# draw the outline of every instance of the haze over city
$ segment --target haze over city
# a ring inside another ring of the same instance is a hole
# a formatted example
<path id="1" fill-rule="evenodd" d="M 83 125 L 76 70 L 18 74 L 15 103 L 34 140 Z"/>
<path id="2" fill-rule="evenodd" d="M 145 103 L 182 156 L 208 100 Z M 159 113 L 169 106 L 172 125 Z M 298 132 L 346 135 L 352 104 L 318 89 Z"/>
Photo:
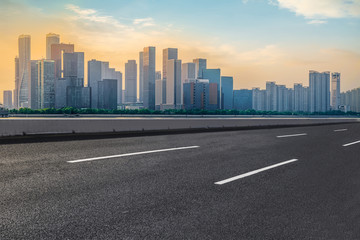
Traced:
<path id="1" fill-rule="evenodd" d="M 221 68 L 223 75 L 234 76 L 234 89 L 258 87 L 264 88 L 266 81 L 275 81 L 280 84 L 286 84 L 289 88 L 295 83 L 308 84 L 308 70 L 342 72 L 341 92 L 359 87 L 360 73 L 359 31 L 360 1 L 291 1 L 287 0 L 271 1 L 183 1 L 179 2 L 157 1 L 108 1 L 99 3 L 98 1 L 63 1 L 59 2 L 39 1 L 13 1 L 5 0 L 0 3 L 1 20 L 0 25 L 2 36 L 0 43 L 2 55 L 0 59 L 0 92 L 14 89 L 14 58 L 18 53 L 17 37 L 21 34 L 31 34 L 31 59 L 45 58 L 45 35 L 49 32 L 55 32 L 61 35 L 61 42 L 75 44 L 76 50 L 85 52 L 85 61 L 96 59 L 110 62 L 111 66 L 123 72 L 125 63 L 130 59 L 138 59 L 138 53 L 146 46 L 154 46 L 158 49 L 156 59 L 156 70 L 161 71 L 162 49 L 169 47 L 179 48 L 179 58 L 186 62 L 198 57 L 207 58 L 209 68 Z"/>

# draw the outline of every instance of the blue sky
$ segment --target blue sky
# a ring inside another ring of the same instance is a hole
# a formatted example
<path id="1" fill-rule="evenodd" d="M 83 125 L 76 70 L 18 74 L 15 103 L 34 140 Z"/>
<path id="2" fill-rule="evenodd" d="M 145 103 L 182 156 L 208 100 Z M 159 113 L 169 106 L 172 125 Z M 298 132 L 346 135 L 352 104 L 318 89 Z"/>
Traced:
<path id="1" fill-rule="evenodd" d="M 0 42 L 6 52 L 0 68 L 6 79 L 0 79 L 0 90 L 11 87 L 13 83 L 13 58 L 17 53 L 17 36 L 23 33 L 32 34 L 32 57 L 37 58 L 44 56 L 44 35 L 49 32 L 60 33 L 62 41 L 75 43 L 77 51 L 85 51 L 86 60 L 93 58 L 110 61 L 112 66 L 123 71 L 124 63 L 129 59 L 137 59 L 138 52 L 145 46 L 152 45 L 157 46 L 157 69 L 161 70 L 161 49 L 168 47 L 178 47 L 180 56 L 185 63 L 197 57 L 207 57 L 210 67 L 221 67 L 223 75 L 234 75 L 236 88 L 264 87 L 266 81 L 276 81 L 291 87 L 296 81 L 308 85 L 307 72 L 312 69 L 322 71 L 341 71 L 344 90 L 360 86 L 360 0 L 228 0 L 224 1 L 214 0 L 115 0 L 91 1 L 87 0 L 63 1 L 33 0 L 2 0 L 0 4 L 0 31 L 4 37 Z"/>

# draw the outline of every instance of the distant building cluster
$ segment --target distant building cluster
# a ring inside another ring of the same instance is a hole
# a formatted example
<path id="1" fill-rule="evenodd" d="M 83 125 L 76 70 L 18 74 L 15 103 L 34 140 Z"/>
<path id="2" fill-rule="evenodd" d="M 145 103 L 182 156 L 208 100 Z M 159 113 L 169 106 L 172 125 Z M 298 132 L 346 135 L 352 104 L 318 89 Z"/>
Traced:
<path id="1" fill-rule="evenodd" d="M 221 69 L 207 69 L 207 59 L 197 58 L 191 62 L 183 63 L 178 57 L 178 48 L 168 48 L 163 50 L 162 71 L 156 71 L 156 47 L 145 47 L 139 54 L 139 61 L 129 59 L 125 65 L 125 89 L 123 89 L 123 74 L 110 66 L 108 62 L 93 60 L 87 61 L 87 86 L 84 80 L 84 52 L 76 52 L 73 44 L 60 43 L 60 36 L 49 32 L 46 36 L 46 59 L 31 60 L 31 36 L 22 34 L 18 39 L 19 53 L 15 60 L 15 91 L 4 91 L 4 108 L 30 108 L 34 109 L 71 107 L 80 108 L 108 109 L 129 108 L 144 108 L 152 110 L 181 109 L 190 110 L 194 109 L 211 110 L 223 109 L 228 110 L 248 110 L 288 112 L 325 112 L 331 110 L 356 111 L 360 112 L 360 93 L 359 89 L 340 94 L 340 73 L 309 71 L 309 86 L 305 87 L 301 84 L 295 84 L 291 90 L 284 85 L 278 85 L 274 82 L 267 82 L 264 91 L 259 88 L 234 90 L 232 76 L 221 76 Z"/>

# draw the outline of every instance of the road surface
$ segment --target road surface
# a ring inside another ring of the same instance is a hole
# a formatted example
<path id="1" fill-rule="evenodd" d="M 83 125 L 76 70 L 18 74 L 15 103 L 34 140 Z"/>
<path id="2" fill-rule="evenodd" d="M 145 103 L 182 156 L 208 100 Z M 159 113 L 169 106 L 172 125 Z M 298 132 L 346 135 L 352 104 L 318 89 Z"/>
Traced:
<path id="1" fill-rule="evenodd" d="M 0 239 L 311 239 L 360 239 L 360 123 L 324 126 L 218 132 L 85 140 L 12 144 L 0 144 Z"/>

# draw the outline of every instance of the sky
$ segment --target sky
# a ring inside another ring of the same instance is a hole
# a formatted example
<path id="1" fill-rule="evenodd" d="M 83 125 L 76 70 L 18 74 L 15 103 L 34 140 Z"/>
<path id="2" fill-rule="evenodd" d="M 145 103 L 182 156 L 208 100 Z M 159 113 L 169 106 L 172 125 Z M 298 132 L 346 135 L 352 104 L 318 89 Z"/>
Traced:
<path id="1" fill-rule="evenodd" d="M 179 48 L 179 58 L 184 62 L 190 62 L 196 58 L 208 58 L 208 68 L 221 68 L 222 76 L 234 76 L 234 89 L 239 89 L 257 87 L 264 88 L 266 81 L 274 81 L 292 88 L 294 83 L 302 83 L 307 87 L 309 70 L 341 72 L 341 88 L 343 92 L 360 86 L 360 0 L 228 0 L 224 1 L 214 0 L 80 0 L 69 1 L 29 0 L 0 0 L 0 102 L 2 102 L 2 91 L 14 89 L 15 68 L 14 59 L 18 54 L 18 36 L 22 34 L 31 34 L 31 56 L 32 60 L 45 58 L 45 35 L 50 32 L 60 34 L 61 42 L 75 44 L 75 51 L 85 51 L 85 61 L 93 59 L 110 62 L 110 66 L 124 73 L 125 61 L 134 59 L 138 61 L 138 54 L 146 46 L 156 46 L 156 68 L 159 72 L 162 68 L 162 49 L 170 47 Z"/>

